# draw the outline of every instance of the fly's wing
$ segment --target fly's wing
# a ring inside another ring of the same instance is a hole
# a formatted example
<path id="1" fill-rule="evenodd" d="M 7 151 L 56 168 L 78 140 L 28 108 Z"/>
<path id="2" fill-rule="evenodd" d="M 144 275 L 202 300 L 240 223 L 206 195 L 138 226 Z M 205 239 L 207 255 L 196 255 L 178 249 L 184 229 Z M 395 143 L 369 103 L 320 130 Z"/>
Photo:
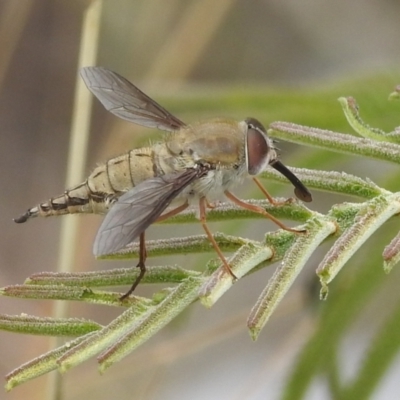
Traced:
<path id="1" fill-rule="evenodd" d="M 116 73 L 101 67 L 85 67 L 80 70 L 81 76 L 89 90 L 95 95 L 108 111 L 121 118 L 140 125 L 152 128 L 156 128 L 167 131 L 174 131 L 185 125 L 182 121 L 175 117 L 131 83 L 120 75 Z"/>
<path id="2" fill-rule="evenodd" d="M 123 248 L 134 240 L 159 218 L 162 213 L 179 193 L 192 182 L 197 179 L 206 174 L 207 171 L 203 168 L 192 168 L 181 172 L 148 179 L 121 196 L 106 215 L 96 237 L 94 245 L 94 255 L 97 256 L 105 255 L 114 253 Z"/>

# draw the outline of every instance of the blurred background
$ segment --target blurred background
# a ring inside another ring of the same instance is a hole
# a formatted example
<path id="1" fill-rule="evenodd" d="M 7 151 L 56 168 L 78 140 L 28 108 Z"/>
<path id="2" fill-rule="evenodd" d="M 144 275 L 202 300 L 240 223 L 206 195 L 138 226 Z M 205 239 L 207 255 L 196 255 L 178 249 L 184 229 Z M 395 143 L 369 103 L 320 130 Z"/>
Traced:
<path id="1" fill-rule="evenodd" d="M 389 131 L 399 122 L 398 105 L 387 102 L 387 96 L 399 82 L 400 45 L 399 2 L 394 0 L 302 1 L 257 0 L 250 2 L 227 0 L 103 0 L 96 63 L 119 72 L 185 122 L 216 116 L 232 117 L 241 120 L 252 115 L 267 125 L 276 119 L 351 133 L 336 98 L 353 95 L 360 103 L 362 115 L 370 124 Z M 326 243 L 300 276 L 256 342 L 252 342 L 246 328 L 247 315 L 276 267 L 267 268 L 238 282 L 210 311 L 196 303 L 180 318 L 101 377 L 94 358 L 64 375 L 64 399 L 274 399 L 285 398 L 287 384 L 298 374 L 314 367 L 315 375 L 306 389 L 306 399 L 332 399 L 340 386 L 359 380 L 364 358 L 396 312 L 399 303 L 397 270 L 385 277 L 379 257 L 383 247 L 398 231 L 398 222 L 392 220 L 370 241 L 372 253 L 359 251 L 334 282 L 327 302 L 319 301 L 319 284 L 314 270 L 330 245 Z M 20 226 L 11 221 L 32 206 L 64 191 L 83 16 L 91 1 L 0 0 L 0 217 L 2 229 L 0 236 L 0 286 L 22 283 L 31 273 L 57 270 L 61 218 L 36 219 Z M 110 115 L 95 101 L 86 167 L 87 175 L 98 162 L 159 138 L 162 134 L 131 125 Z M 370 178 L 390 190 L 396 190 L 396 166 L 279 143 L 284 164 L 292 166 L 343 171 Z M 49 339 L 0 332 L 0 376 L 52 347 Z M 92 257 L 92 243 L 102 218 L 97 216 L 72 216 L 79 219 L 78 247 L 73 269 L 79 271 L 132 266 L 136 262 L 99 262 Z M 371 399 L 398 399 L 400 363 L 396 342 L 390 342 L 391 352 L 383 358 L 375 375 L 363 379 L 374 382 Z M 53 307 L 50 301 L 32 301 L 1 298 L 0 313 L 51 316 Z M 265 232 L 276 227 L 259 220 L 251 222 L 211 224 L 211 229 L 261 240 Z M 122 311 L 98 306 L 71 304 L 69 316 L 87 317 L 106 325 Z M 49 391 L 47 375 L 8 392 L 6 399 L 44 399 Z M 212 255 L 149 260 L 150 265 L 177 264 L 202 268 Z M 336 202 L 359 200 L 314 191 L 313 210 L 326 211 Z M 234 192 L 241 198 L 262 197 L 252 185 L 245 185 Z M 334 358 L 337 368 L 334 372 L 316 366 L 327 353 Z M 203 233 L 200 224 L 176 228 L 176 235 Z M 274 195 L 291 196 L 291 187 L 266 184 Z M 149 232 L 150 238 L 167 237 L 170 227 L 153 227 Z M 300 369 L 299 359 L 318 341 L 321 346 Z M 323 332 L 336 335 L 336 349 L 324 348 Z M 159 287 L 141 286 L 136 293 L 149 296 Z M 336 332 L 341 315 L 345 315 L 340 332 Z"/>

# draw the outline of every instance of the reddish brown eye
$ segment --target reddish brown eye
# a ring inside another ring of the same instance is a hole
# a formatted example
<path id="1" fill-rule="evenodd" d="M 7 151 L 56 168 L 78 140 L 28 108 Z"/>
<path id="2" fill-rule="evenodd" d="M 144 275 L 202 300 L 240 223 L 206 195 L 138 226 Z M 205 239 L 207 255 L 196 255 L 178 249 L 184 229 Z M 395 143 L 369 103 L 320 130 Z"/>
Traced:
<path id="1" fill-rule="evenodd" d="M 249 175 L 256 175 L 260 173 L 264 168 L 268 162 L 268 155 L 270 151 L 270 148 L 265 135 L 261 130 L 257 129 L 258 127 L 250 123 L 248 128 L 247 135 L 247 167 Z"/>
<path id="2" fill-rule="evenodd" d="M 265 127 L 256 119 L 251 117 L 250 117 L 245 120 L 245 121 L 249 127 L 254 128 L 264 133 L 266 133 Z"/>

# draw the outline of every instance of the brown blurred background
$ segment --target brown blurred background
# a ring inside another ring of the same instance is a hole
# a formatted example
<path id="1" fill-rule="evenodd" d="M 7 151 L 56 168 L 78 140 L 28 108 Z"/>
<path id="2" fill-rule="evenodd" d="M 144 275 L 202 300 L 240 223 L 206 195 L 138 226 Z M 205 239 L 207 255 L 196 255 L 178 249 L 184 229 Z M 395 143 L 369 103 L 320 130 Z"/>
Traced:
<path id="1" fill-rule="evenodd" d="M 213 91 L 231 87 L 278 87 L 302 90 L 335 85 L 336 80 L 358 78 L 399 69 L 400 2 L 392 0 L 281 1 L 185 0 L 104 0 L 97 64 L 113 69 L 134 82 L 153 98 L 172 98 L 178 106 L 170 110 L 189 122 L 213 114 L 208 110 L 180 109 L 181 99 L 207 93 L 212 101 Z M 83 13 L 89 1 L 22 0 L 0 0 L 0 216 L 2 229 L 0 235 L 0 286 L 19 283 L 34 272 L 55 270 L 59 245 L 60 219 L 34 220 L 20 227 L 11 221 L 28 207 L 64 190 L 70 127 Z M 309 305 L 299 306 L 306 283 L 314 277 L 313 265 L 306 271 L 301 284 L 292 289 L 292 297 L 283 303 L 257 343 L 252 343 L 246 331 L 246 315 L 267 281 L 270 271 L 243 280 L 210 311 L 197 304 L 192 307 L 178 326 L 167 327 L 163 332 L 102 376 L 98 374 L 94 359 L 65 375 L 65 399 L 170 399 L 185 398 L 244 399 L 279 398 L 279 392 L 296 353 L 311 330 Z M 155 134 L 116 120 L 95 104 L 87 166 L 88 174 L 97 162 L 133 147 L 135 137 L 142 144 Z M 0 376 L 49 349 L 49 340 L 41 338 L 0 332 Z M 92 270 L 123 265 L 94 261 L 91 252 L 92 242 L 101 219 L 95 216 L 84 216 L 74 270 Z M 51 302 L 26 301 L 1 298 L 0 313 L 48 316 L 53 312 Z M 47 376 L 28 383 L 6 395 L 8 399 L 45 399 Z M 86 316 L 105 324 L 118 314 L 119 310 L 73 304 L 70 309 L 70 316 Z M 192 352 L 184 346 L 191 337 L 197 338 L 198 352 Z M 285 162 L 292 166 L 291 156 L 299 149 L 294 146 L 285 156 Z M 318 384 L 309 398 L 324 398 Z M 200 226 L 190 227 L 190 233 L 201 233 Z M 150 294 L 153 288 L 144 288 L 142 293 Z M 234 117 L 241 119 L 248 116 L 240 114 Z M 185 266 L 187 258 L 178 260 Z"/>

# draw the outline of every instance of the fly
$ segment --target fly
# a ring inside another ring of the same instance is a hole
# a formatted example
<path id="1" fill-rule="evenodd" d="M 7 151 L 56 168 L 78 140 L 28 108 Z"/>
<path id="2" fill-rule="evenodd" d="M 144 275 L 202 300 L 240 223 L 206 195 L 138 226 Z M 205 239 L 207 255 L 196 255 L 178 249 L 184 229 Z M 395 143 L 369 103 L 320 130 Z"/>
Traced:
<path id="1" fill-rule="evenodd" d="M 252 117 L 240 122 L 230 119 L 218 118 L 187 125 L 174 116 L 120 75 L 101 67 L 86 67 L 81 70 L 81 76 L 89 90 L 95 95 L 108 111 L 121 118 L 136 124 L 167 131 L 163 141 L 150 146 L 131 150 L 96 167 L 85 181 L 61 194 L 31 208 L 13 221 L 22 223 L 33 217 L 80 213 L 106 214 L 95 240 L 93 252 L 96 257 L 117 252 L 139 237 L 139 274 L 128 292 L 122 296 L 121 301 L 131 294 L 144 276 L 146 269 L 145 231 L 149 226 L 179 213 L 192 204 L 198 205 L 200 222 L 217 253 L 227 273 L 236 278 L 206 223 L 206 208 L 211 207 L 211 202 L 224 194 L 233 203 L 269 218 L 284 230 L 299 233 L 300 231 L 287 227 L 261 207 L 246 203 L 235 196 L 230 190 L 247 177 L 251 177 L 272 204 L 277 204 L 255 176 L 270 166 L 283 174 L 295 187 L 295 195 L 301 200 L 307 202 L 313 201 L 310 192 L 294 174 L 279 161 L 273 143 L 262 124 Z"/>

